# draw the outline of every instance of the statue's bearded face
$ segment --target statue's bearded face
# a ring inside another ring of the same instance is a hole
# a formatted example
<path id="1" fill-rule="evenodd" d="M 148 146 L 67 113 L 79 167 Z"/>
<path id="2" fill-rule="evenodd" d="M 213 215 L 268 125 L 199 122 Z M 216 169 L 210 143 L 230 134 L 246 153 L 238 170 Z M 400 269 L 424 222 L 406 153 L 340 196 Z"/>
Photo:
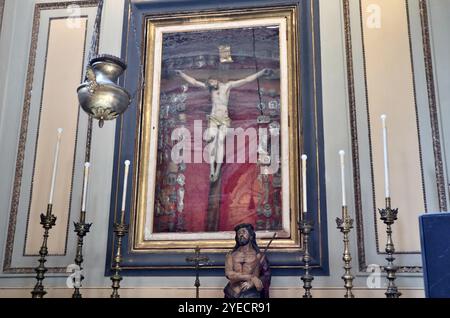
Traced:
<path id="1" fill-rule="evenodd" d="M 250 234 L 247 229 L 243 228 L 240 228 L 237 233 L 238 243 L 240 246 L 244 246 L 248 244 L 250 240 Z"/>
<path id="2" fill-rule="evenodd" d="M 207 84 L 208 88 L 212 90 L 213 89 L 218 89 L 219 83 L 219 81 L 215 79 L 209 79 L 207 82 Z"/>

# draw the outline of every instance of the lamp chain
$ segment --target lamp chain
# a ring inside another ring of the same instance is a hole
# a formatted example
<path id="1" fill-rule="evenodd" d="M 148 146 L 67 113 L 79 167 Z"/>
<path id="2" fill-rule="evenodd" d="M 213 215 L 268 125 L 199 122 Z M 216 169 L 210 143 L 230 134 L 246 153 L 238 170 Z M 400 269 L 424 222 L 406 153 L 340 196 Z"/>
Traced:
<path id="1" fill-rule="evenodd" d="M 98 6 L 97 13 L 94 25 L 94 29 L 92 37 L 91 42 L 90 50 L 88 56 L 88 61 L 92 61 L 90 60 L 97 54 L 99 47 L 99 39 L 101 20 L 103 10 L 104 0 L 99 0 Z"/>
<path id="2" fill-rule="evenodd" d="M 132 100 L 134 100 L 139 92 L 142 92 L 142 89 L 145 87 L 144 70 L 142 58 L 142 52 L 140 43 L 138 40 L 136 24 L 136 19 L 137 19 L 131 3 L 130 4 L 130 28 L 132 29 L 136 50 L 138 55 L 139 63 L 139 84 L 136 89 L 132 95 Z"/>

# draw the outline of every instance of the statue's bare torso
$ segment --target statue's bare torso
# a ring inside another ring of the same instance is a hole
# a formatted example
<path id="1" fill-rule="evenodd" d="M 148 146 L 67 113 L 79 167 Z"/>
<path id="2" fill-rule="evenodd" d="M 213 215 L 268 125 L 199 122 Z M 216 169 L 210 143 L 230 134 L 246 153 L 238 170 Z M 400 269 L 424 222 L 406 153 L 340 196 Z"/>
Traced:
<path id="1" fill-rule="evenodd" d="M 232 271 L 241 275 L 242 280 L 231 280 L 230 283 L 231 287 L 236 294 L 240 293 L 243 290 L 244 286 L 249 286 L 245 288 L 249 288 L 254 286 L 254 280 L 258 279 L 260 267 L 259 266 L 261 255 L 256 253 L 253 249 L 246 251 L 242 251 L 238 250 L 232 253 L 229 257 L 231 257 Z"/>
<path id="2" fill-rule="evenodd" d="M 236 245 L 234 249 L 226 255 L 225 264 L 225 274 L 229 281 L 224 291 L 226 296 L 230 298 L 253 297 L 261 297 L 260 293 L 264 288 L 263 283 L 260 277 L 262 263 L 265 259 L 264 255 L 259 252 L 256 241 L 254 229 L 250 224 L 243 224 L 238 226 L 235 228 L 236 234 Z"/>

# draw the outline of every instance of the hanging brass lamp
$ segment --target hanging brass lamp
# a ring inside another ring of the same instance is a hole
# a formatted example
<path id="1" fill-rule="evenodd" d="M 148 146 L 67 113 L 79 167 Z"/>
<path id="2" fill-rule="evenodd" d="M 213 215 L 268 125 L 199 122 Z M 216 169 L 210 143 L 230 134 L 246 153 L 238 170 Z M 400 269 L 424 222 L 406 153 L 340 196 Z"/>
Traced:
<path id="1" fill-rule="evenodd" d="M 94 56 L 98 50 L 98 37 L 100 29 L 100 23 L 104 0 L 100 0 L 99 2 L 89 56 L 89 62 L 86 71 L 85 80 L 77 89 L 78 98 L 81 108 L 92 117 L 99 120 L 99 127 L 103 127 L 104 120 L 113 120 L 126 111 L 131 102 L 132 98 L 126 89 L 117 84 L 118 79 L 127 68 L 127 64 L 121 59 L 112 55 L 105 54 Z"/>

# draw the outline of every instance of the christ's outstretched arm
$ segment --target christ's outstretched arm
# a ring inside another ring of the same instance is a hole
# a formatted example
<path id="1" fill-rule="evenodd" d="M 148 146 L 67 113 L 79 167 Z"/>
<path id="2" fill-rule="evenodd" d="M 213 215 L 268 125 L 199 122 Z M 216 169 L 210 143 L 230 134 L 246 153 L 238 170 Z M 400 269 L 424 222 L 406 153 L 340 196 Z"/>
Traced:
<path id="1" fill-rule="evenodd" d="M 231 88 L 235 88 L 246 84 L 251 82 L 264 75 L 266 76 L 270 75 L 272 71 L 268 69 L 264 69 L 256 73 L 242 79 L 241 80 L 231 81 L 227 84 L 229 84 Z"/>
<path id="2" fill-rule="evenodd" d="M 188 83 L 195 87 L 206 88 L 206 87 L 205 83 L 199 81 L 190 76 L 186 75 L 186 74 L 179 70 L 176 70 L 176 74 L 180 76 Z"/>

